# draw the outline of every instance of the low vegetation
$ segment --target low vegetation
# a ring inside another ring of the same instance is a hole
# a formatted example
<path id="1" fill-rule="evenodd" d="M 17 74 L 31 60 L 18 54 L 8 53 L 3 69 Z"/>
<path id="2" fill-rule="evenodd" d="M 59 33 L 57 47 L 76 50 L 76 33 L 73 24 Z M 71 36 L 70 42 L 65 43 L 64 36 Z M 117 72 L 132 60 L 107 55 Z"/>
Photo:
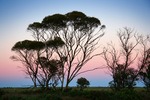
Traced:
<path id="1" fill-rule="evenodd" d="M 134 90 L 124 89 L 123 89 L 120 91 L 115 92 L 110 89 L 112 88 L 106 87 L 90 87 L 86 88 L 82 91 L 80 91 L 80 88 L 72 87 L 73 88 L 68 88 L 68 91 L 61 91 L 61 88 L 56 88 L 56 90 L 50 88 L 47 90 L 45 90 L 41 88 L 4 88 L 0 89 L 0 100 L 77 100 L 75 99 L 82 100 L 150 100 L 150 92 L 148 92 L 143 88 L 135 88 Z"/>

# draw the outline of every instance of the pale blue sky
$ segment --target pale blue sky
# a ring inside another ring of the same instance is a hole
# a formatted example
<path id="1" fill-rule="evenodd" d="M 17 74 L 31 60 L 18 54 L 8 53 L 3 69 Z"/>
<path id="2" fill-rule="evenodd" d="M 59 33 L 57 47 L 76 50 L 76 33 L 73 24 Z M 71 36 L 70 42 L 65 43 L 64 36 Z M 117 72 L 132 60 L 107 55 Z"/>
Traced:
<path id="1" fill-rule="evenodd" d="M 51 15 L 57 13 L 65 14 L 74 10 L 83 12 L 84 13 L 89 16 L 92 16 L 98 18 L 101 22 L 101 23 L 106 25 L 105 36 L 102 41 L 105 41 L 112 40 L 116 38 L 116 31 L 120 28 L 127 26 L 133 28 L 138 32 L 141 34 L 150 34 L 150 0 L 0 0 L 0 73 L 3 71 L 6 72 L 1 74 L 0 75 L 0 87 L 3 86 L 17 86 L 26 85 L 30 83 L 27 79 L 24 79 L 24 75 L 22 75 L 23 72 L 18 71 L 17 67 L 16 67 L 18 63 L 14 62 L 11 61 L 9 57 L 15 53 L 11 53 L 11 47 L 18 41 L 26 39 L 32 39 L 31 35 L 30 33 L 26 31 L 27 26 L 32 23 L 37 21 L 40 22 L 46 16 Z M 111 81 L 111 77 L 106 73 L 102 72 L 107 78 L 103 78 L 101 75 L 97 77 L 96 76 L 88 77 L 87 78 L 91 79 L 92 83 L 91 85 L 96 86 L 108 86 L 108 82 Z M 6 75 L 10 70 L 11 72 L 17 74 L 18 72 L 18 78 L 17 75 Z M 75 85 L 76 80 L 74 80 L 74 81 L 75 82 L 70 84 Z M 8 72 L 7 71 L 7 69 L 10 69 Z M 11 65 L 8 64 L 9 61 Z M 95 72 L 99 73 L 98 71 Z M 94 77 L 96 78 L 91 78 Z"/>

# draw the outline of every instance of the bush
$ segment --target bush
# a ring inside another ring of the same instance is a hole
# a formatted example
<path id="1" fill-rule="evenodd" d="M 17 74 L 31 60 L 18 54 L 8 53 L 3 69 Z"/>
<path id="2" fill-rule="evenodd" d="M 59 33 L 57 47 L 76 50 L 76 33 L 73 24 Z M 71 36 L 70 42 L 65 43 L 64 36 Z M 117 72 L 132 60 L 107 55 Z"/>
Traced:
<path id="1" fill-rule="evenodd" d="M 86 97 L 91 98 L 93 100 L 111 100 L 112 94 L 111 92 L 107 91 L 89 91 L 89 93 L 86 93 Z M 85 94 L 84 93 L 84 95 L 85 95 Z"/>
<path id="2" fill-rule="evenodd" d="M 85 78 L 82 77 L 78 79 L 77 82 L 77 87 L 80 87 L 80 89 L 82 92 L 84 87 L 85 88 L 89 86 L 90 84 L 90 82 Z"/>
<path id="3" fill-rule="evenodd" d="M 12 96 L 8 99 L 11 100 L 25 100 L 25 99 L 19 96 Z"/>
<path id="4" fill-rule="evenodd" d="M 59 95 L 53 94 L 48 94 L 45 96 L 45 100 L 62 100 L 62 99 Z"/>
<path id="5" fill-rule="evenodd" d="M 125 89 L 121 89 L 120 91 L 115 92 L 113 99 L 114 97 L 114 100 L 141 100 L 141 98 L 139 94 L 135 91 L 130 90 L 126 88 Z"/>
<path id="6" fill-rule="evenodd" d="M 74 90 L 66 92 L 67 96 L 75 97 L 76 96 L 81 96 L 82 94 L 82 92 L 78 90 Z"/>
<path id="7" fill-rule="evenodd" d="M 72 88 L 70 87 L 66 88 L 68 89 L 64 89 L 64 92 L 68 92 L 72 91 Z"/>
<path id="8" fill-rule="evenodd" d="M 113 94 L 112 92 L 106 91 L 85 91 L 75 90 L 71 90 L 73 91 L 65 92 L 62 94 L 65 95 L 72 97 L 83 97 L 87 98 L 91 100 L 111 100 L 111 98 Z"/>
<path id="9" fill-rule="evenodd" d="M 4 92 L 1 88 L 0 90 L 0 98 L 3 94 L 4 96 Z"/>

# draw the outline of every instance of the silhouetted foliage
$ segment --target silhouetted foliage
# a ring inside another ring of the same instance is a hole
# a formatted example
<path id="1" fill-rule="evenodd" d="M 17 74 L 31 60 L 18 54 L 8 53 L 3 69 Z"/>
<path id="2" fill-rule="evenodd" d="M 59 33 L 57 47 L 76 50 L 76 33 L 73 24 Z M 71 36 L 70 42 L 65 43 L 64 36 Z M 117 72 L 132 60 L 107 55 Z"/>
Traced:
<path id="1" fill-rule="evenodd" d="M 57 48 L 58 47 L 62 47 L 64 44 L 65 46 L 65 44 L 60 37 L 55 37 L 55 39 L 54 40 L 50 40 L 46 42 L 46 45 L 49 47 L 53 47 Z"/>
<path id="2" fill-rule="evenodd" d="M 137 71 L 133 68 L 127 68 L 124 72 L 124 66 L 122 65 L 118 65 L 115 69 L 113 76 L 113 81 L 109 82 L 110 87 L 113 89 L 116 88 L 114 89 L 118 91 L 121 90 L 123 88 L 128 87 L 129 89 L 133 89 L 133 88 L 136 84 L 135 80 L 133 84 L 132 82 L 133 78 L 137 75 Z M 135 79 L 138 80 L 138 78 Z"/>
<path id="3" fill-rule="evenodd" d="M 144 70 L 146 71 L 140 72 L 140 77 L 144 83 L 144 84 L 148 92 L 150 88 L 150 64 L 149 64 L 147 69 Z"/>
<path id="4" fill-rule="evenodd" d="M 5 93 L 1 88 L 0 91 L 0 97 L 5 94 Z"/>
<path id="5" fill-rule="evenodd" d="M 77 87 L 80 87 L 80 90 L 83 91 L 83 89 L 89 86 L 90 84 L 90 82 L 85 78 L 82 77 L 78 79 L 77 82 Z"/>
<path id="6" fill-rule="evenodd" d="M 13 51 L 18 49 L 19 50 L 26 50 L 24 49 L 29 50 L 34 50 L 43 49 L 45 46 L 46 45 L 42 42 L 37 41 L 23 40 L 25 41 L 20 41 L 15 44 L 12 48 Z"/>
<path id="7" fill-rule="evenodd" d="M 148 92 L 150 88 L 150 49 L 149 49 L 145 52 L 146 58 L 142 60 L 145 60 L 145 64 L 142 64 L 141 68 L 142 66 L 142 69 L 140 73 L 140 77 L 144 83 L 144 84 Z"/>
<path id="8" fill-rule="evenodd" d="M 145 36 L 142 36 L 141 39 L 141 49 L 142 47 L 141 52 L 142 50 L 141 54 L 142 54 L 139 60 L 139 64 L 138 62 L 139 65 L 139 67 L 140 73 L 139 71 L 140 78 L 143 82 L 147 90 L 148 91 L 149 91 L 150 85 L 150 40 L 149 35 Z"/>
<path id="9" fill-rule="evenodd" d="M 75 77 L 80 74 L 79 72 L 84 65 L 90 60 L 94 57 L 100 55 L 101 53 L 96 54 L 92 53 L 100 46 L 98 44 L 100 39 L 104 34 L 103 30 L 106 26 L 101 24 L 100 20 L 94 17 L 90 17 L 85 15 L 84 13 L 77 11 L 73 11 L 66 14 L 56 14 L 47 16 L 40 22 L 34 22 L 28 26 L 27 30 L 32 31 L 32 35 L 35 40 L 33 41 L 26 40 L 24 41 L 17 42 L 11 50 L 15 51 L 19 54 L 20 58 L 18 57 L 13 56 L 12 58 L 18 61 L 21 61 L 26 67 L 26 73 L 31 77 L 35 84 L 37 80 L 39 84 L 41 84 L 45 81 L 44 77 L 48 79 L 47 73 L 46 75 L 46 69 L 48 73 L 50 71 L 44 67 L 50 65 L 50 61 L 56 57 L 55 60 L 56 62 L 59 61 L 59 66 L 61 66 L 61 78 L 59 75 L 58 77 L 61 82 L 61 87 L 63 88 L 65 78 L 65 74 L 67 76 L 66 79 L 66 88 L 67 88 L 69 84 L 74 78 Z M 45 57 L 46 61 L 43 63 L 41 57 Z M 47 65 L 43 65 L 46 63 L 47 63 Z M 43 69 L 38 69 L 40 68 L 45 68 Z M 88 71 L 83 71 L 86 72 Z"/>
<path id="10" fill-rule="evenodd" d="M 115 92 L 113 96 L 112 95 L 113 100 L 141 100 L 142 97 L 141 97 L 137 91 L 133 91 L 129 89 L 123 88 L 125 89 L 121 89 L 120 91 Z"/>
<path id="11" fill-rule="evenodd" d="M 44 51 L 45 47 L 47 51 L 47 48 L 57 48 L 59 45 L 60 47 L 64 45 L 64 42 L 58 37 L 57 36 L 54 40 L 50 40 L 46 42 L 37 41 L 33 41 L 27 40 L 17 42 L 12 48 L 12 51 L 16 51 L 18 54 L 18 56 L 12 56 L 11 58 L 16 61 L 21 61 L 25 67 L 24 71 L 32 80 L 34 84 L 34 87 L 36 87 L 37 81 L 39 82 L 40 86 L 48 88 L 49 84 L 49 82 L 53 77 L 53 81 L 55 76 L 56 78 L 56 71 L 59 75 L 61 70 L 59 68 L 60 71 L 58 72 L 58 64 L 60 65 L 57 60 L 50 60 L 47 55 L 47 57 L 43 57 L 41 51 Z M 56 86 L 56 81 L 55 79 L 55 85 L 53 86 Z M 30 27 L 32 26 L 33 27 L 31 24 Z M 60 76 L 60 75 L 57 76 L 61 77 Z M 54 84 L 53 82 L 52 84 Z"/>
<path id="12" fill-rule="evenodd" d="M 133 89 L 133 87 L 137 84 L 135 83 L 138 79 L 138 76 L 140 69 L 134 69 L 132 66 L 133 62 L 136 60 L 137 56 L 136 52 L 133 51 L 135 51 L 137 46 L 139 45 L 141 40 L 141 36 L 136 34 L 132 29 L 125 27 L 124 30 L 120 30 L 118 33 L 119 40 L 120 42 L 121 49 L 119 52 L 118 49 L 112 44 L 108 44 L 108 47 L 106 48 L 104 48 L 104 53 L 103 51 L 105 61 L 106 61 L 107 66 L 109 69 L 113 78 L 113 80 L 109 83 L 110 85 L 110 87 L 112 87 L 116 90 L 122 90 L 120 89 L 128 87 L 129 89 Z M 134 52 L 136 54 L 134 58 L 132 55 L 133 55 Z"/>

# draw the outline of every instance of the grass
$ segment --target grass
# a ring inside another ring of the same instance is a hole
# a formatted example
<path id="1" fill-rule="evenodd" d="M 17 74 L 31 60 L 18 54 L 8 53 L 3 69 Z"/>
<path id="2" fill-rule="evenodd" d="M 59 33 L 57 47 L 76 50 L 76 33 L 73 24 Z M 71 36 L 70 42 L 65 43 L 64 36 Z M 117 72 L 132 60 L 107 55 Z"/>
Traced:
<path id="1" fill-rule="evenodd" d="M 123 90 L 119 92 L 114 92 L 108 87 L 90 87 L 86 88 L 82 91 L 79 90 L 79 88 L 73 87 L 66 92 L 61 92 L 59 88 L 58 88 L 55 90 L 51 89 L 47 90 L 44 90 L 40 88 L 4 88 L 0 89 L 0 100 L 111 100 L 109 99 L 114 100 L 150 100 L 150 93 L 145 90 L 144 88 L 136 87 L 133 92 L 132 92 L 127 89 Z"/>

